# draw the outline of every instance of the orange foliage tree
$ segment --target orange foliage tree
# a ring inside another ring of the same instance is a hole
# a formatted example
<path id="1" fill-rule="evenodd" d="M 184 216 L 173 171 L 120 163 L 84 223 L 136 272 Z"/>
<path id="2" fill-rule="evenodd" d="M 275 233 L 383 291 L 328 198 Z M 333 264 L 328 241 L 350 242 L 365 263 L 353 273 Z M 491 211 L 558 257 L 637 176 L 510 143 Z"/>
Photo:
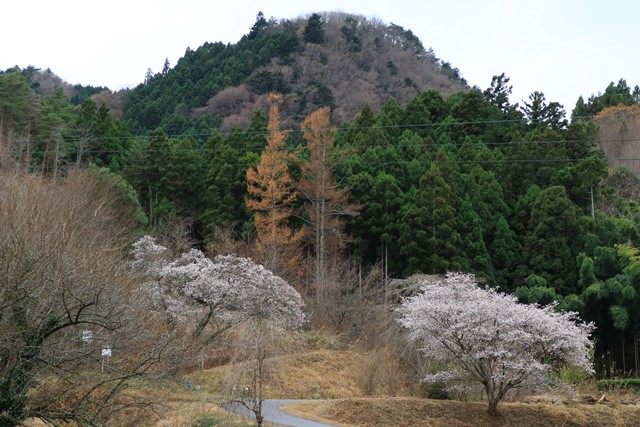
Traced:
<path id="1" fill-rule="evenodd" d="M 349 203 L 346 191 L 338 188 L 332 175 L 330 156 L 334 141 L 334 129 L 330 123 L 330 111 L 329 107 L 323 107 L 311 113 L 302 123 L 303 136 L 307 142 L 308 160 L 302 164 L 299 186 L 300 191 L 307 203 L 306 208 L 308 218 L 312 248 L 314 255 L 314 284 L 318 300 L 323 299 L 323 290 L 329 290 L 336 278 L 329 273 L 347 239 L 344 229 L 345 222 L 344 218 L 345 214 L 353 214 L 355 206 Z"/>
<path id="2" fill-rule="evenodd" d="M 246 175 L 249 195 L 246 201 L 246 205 L 254 214 L 255 224 L 257 235 L 257 253 L 264 265 L 273 271 L 290 279 L 300 275 L 300 262 L 302 257 L 300 243 L 302 236 L 302 231 L 293 229 L 291 225 L 291 219 L 293 215 L 293 205 L 297 198 L 297 191 L 288 170 L 289 155 L 282 147 L 286 135 L 279 129 L 280 123 L 279 106 L 283 98 L 279 95 L 271 93 L 269 97 L 268 138 L 266 147 L 262 154 L 257 168 L 248 168 Z"/>

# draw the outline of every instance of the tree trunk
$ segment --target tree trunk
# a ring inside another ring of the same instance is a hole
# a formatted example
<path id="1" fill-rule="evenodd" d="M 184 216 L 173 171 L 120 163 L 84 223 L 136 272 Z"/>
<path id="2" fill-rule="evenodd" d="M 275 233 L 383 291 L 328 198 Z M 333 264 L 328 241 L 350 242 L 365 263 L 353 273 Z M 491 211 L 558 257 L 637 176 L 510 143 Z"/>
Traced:
<path id="1" fill-rule="evenodd" d="M 493 416 L 496 416 L 498 413 L 497 409 L 498 403 L 499 402 L 498 399 L 492 398 L 489 399 L 488 409 L 488 413 Z"/>

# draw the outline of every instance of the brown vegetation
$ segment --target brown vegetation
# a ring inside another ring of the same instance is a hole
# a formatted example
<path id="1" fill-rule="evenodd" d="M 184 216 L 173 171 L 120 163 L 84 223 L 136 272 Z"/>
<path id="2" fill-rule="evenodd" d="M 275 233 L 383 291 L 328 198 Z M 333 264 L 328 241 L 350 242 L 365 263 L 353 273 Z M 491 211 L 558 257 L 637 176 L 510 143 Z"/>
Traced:
<path id="1" fill-rule="evenodd" d="M 228 87 L 223 89 L 210 99 L 204 107 L 198 108 L 194 111 L 195 115 L 209 114 L 215 117 L 229 117 L 241 113 L 246 104 L 254 101 L 254 97 L 251 93 L 246 84 L 241 84 L 243 85 Z"/>
<path id="2" fill-rule="evenodd" d="M 636 425 L 640 415 L 640 405 L 586 405 L 582 404 L 566 405 L 513 403 L 504 403 L 497 418 L 487 414 L 485 402 L 471 402 L 441 401 L 404 397 L 394 398 L 346 399 L 285 406 L 286 411 L 298 415 L 342 425 L 359 426 L 511 426 L 519 425 L 534 426 L 629 426 Z"/>
<path id="3" fill-rule="evenodd" d="M 122 119 L 124 115 L 123 108 L 127 91 L 124 89 L 114 92 L 110 90 L 104 90 L 93 95 L 91 97 L 95 103 L 99 106 L 105 104 L 109 109 L 114 118 Z"/>
<path id="4" fill-rule="evenodd" d="M 375 373 L 373 383 L 367 383 L 373 361 L 382 362 L 376 369 L 385 371 L 385 362 L 374 356 L 351 350 L 319 350 L 291 355 L 286 355 L 269 358 L 265 361 L 269 373 L 264 386 L 264 393 L 267 398 L 292 398 L 311 399 L 361 397 L 369 395 L 377 396 L 400 395 L 406 394 L 406 387 L 395 380 L 379 373 Z M 235 371 L 232 365 L 191 373 L 187 377 L 211 392 L 218 392 L 224 388 L 229 372 Z"/>
<path id="5" fill-rule="evenodd" d="M 316 305 L 323 311 L 337 303 L 332 297 L 339 293 L 344 271 L 336 267 L 347 241 L 344 217 L 353 213 L 354 207 L 348 201 L 347 192 L 337 186 L 333 177 L 329 157 L 334 144 L 333 137 L 334 131 L 330 122 L 330 108 L 324 107 L 313 112 L 303 121 L 302 129 L 309 157 L 301 166 L 301 179 L 298 185 L 300 192 L 306 201 L 307 227 L 309 231 L 305 234 L 310 237 L 309 242 L 314 255 L 313 272 L 313 283 Z"/>
<path id="6" fill-rule="evenodd" d="M 19 423 L 23 418 L 36 417 L 47 420 L 74 420 L 84 423 L 101 424 L 128 406 L 147 406 L 120 393 L 131 379 L 149 375 L 160 375 L 173 367 L 172 360 L 165 358 L 172 346 L 170 337 L 142 294 L 123 257 L 128 252 L 128 238 L 136 223 L 129 206 L 124 206 L 111 187 L 99 182 L 90 173 L 72 172 L 61 182 L 38 177 L 9 174 L 0 175 L 0 271 L 0 375 L 2 379 L 3 399 L 0 409 L 0 423 Z M 109 348 L 113 357 L 102 357 L 104 348 Z"/>
<path id="7" fill-rule="evenodd" d="M 269 97 L 271 104 L 269 111 L 268 129 L 269 133 L 266 147 L 262 154 L 257 168 L 248 169 L 246 175 L 249 197 L 245 204 L 254 214 L 257 237 L 257 253 L 259 261 L 266 267 L 277 274 L 289 279 L 300 276 L 300 253 L 299 244 L 303 232 L 295 230 L 291 227 L 290 221 L 293 214 L 293 204 L 297 198 L 297 193 L 288 170 L 288 155 L 284 149 L 283 144 L 285 138 L 284 133 L 279 130 L 280 122 L 279 105 L 282 99 L 279 95 L 271 94 Z"/>
<path id="8" fill-rule="evenodd" d="M 604 109 L 595 116 L 594 120 L 599 127 L 598 140 L 605 153 L 606 157 L 611 168 L 619 166 L 625 166 L 636 173 L 640 173 L 640 106 L 636 105 L 620 105 Z"/>

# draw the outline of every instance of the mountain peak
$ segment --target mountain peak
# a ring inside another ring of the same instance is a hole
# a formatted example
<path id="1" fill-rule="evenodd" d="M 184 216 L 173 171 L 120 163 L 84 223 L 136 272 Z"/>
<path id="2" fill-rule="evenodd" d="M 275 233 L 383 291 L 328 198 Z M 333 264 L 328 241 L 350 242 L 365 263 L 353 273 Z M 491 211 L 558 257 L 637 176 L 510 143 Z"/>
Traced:
<path id="1" fill-rule="evenodd" d="M 395 24 L 386 24 L 378 20 L 339 12 L 324 12 L 289 20 L 267 20 L 260 14 L 250 31 L 235 44 L 207 43 L 194 50 L 189 49 L 173 68 L 151 76 L 131 91 L 124 108 L 125 116 L 141 130 L 161 126 L 174 133 L 185 131 L 184 126 L 195 120 L 215 120 L 224 128 L 246 125 L 255 110 L 266 105 L 265 94 L 274 91 L 284 94 L 283 115 L 285 122 L 294 121 L 320 106 L 331 105 L 335 121 L 349 120 L 366 104 L 377 110 L 391 97 L 406 103 L 418 93 L 431 89 L 447 94 L 467 88 L 466 82 L 450 64 L 437 58 L 431 49 L 425 49 L 422 43 L 411 31 Z"/>

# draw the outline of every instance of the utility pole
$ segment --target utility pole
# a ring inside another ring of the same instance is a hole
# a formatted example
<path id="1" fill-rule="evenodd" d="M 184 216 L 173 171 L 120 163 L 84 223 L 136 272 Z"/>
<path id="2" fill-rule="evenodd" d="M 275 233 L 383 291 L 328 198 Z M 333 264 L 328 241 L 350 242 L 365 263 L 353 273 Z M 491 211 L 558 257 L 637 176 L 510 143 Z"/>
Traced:
<path id="1" fill-rule="evenodd" d="M 358 287 L 359 299 L 362 300 L 362 264 L 363 263 L 359 262 L 358 271 Z"/>
<path id="2" fill-rule="evenodd" d="M 595 216 L 594 199 L 593 187 L 592 185 L 590 189 L 591 201 L 591 215 L 593 219 Z"/>
<path id="3" fill-rule="evenodd" d="M 385 303 L 388 303 L 388 252 L 387 245 L 385 242 L 384 247 L 384 277 L 385 299 Z"/>

